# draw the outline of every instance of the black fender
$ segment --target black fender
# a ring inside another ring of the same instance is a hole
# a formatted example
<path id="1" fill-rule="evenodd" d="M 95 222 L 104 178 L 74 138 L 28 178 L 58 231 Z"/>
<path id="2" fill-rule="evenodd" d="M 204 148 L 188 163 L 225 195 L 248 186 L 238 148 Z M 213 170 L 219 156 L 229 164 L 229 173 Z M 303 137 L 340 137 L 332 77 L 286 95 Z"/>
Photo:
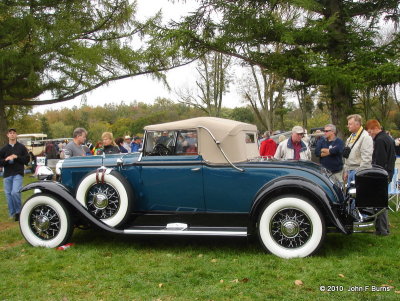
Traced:
<path id="1" fill-rule="evenodd" d="M 255 227 L 258 219 L 258 215 L 263 206 L 271 199 L 275 198 L 282 193 L 279 191 L 284 191 L 284 194 L 298 194 L 302 195 L 302 193 L 317 199 L 319 203 L 314 202 L 320 210 L 328 216 L 330 220 L 342 233 L 347 234 L 352 233 L 346 227 L 344 223 L 340 220 L 333 205 L 330 201 L 324 190 L 319 186 L 312 182 L 304 178 L 294 177 L 282 177 L 268 183 L 261 188 L 256 195 L 250 212 L 250 218 L 249 233 L 254 233 Z"/>
<path id="2" fill-rule="evenodd" d="M 54 195 L 60 199 L 60 201 L 64 202 L 77 211 L 86 219 L 95 225 L 104 230 L 114 233 L 119 234 L 124 234 L 123 230 L 119 230 L 111 227 L 99 220 L 94 217 L 88 212 L 86 208 L 79 203 L 73 196 L 69 190 L 69 189 L 60 183 L 55 181 L 39 181 L 37 182 L 31 183 L 23 187 L 20 192 L 22 192 L 34 189 L 38 189 L 44 192 L 49 194 Z"/>

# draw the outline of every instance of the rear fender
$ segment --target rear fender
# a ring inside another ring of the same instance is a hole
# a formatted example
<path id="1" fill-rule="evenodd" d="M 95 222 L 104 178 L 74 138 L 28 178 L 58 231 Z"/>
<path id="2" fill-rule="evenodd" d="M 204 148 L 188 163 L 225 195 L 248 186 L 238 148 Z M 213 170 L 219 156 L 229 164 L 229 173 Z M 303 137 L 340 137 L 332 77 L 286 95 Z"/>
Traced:
<path id="1" fill-rule="evenodd" d="M 323 189 L 314 183 L 302 178 L 286 177 L 276 179 L 276 180 L 265 185 L 260 189 L 255 198 L 250 213 L 250 218 L 249 233 L 253 233 L 258 219 L 258 215 L 260 211 L 267 202 L 281 195 L 289 195 L 294 194 L 302 196 L 311 196 L 314 203 L 321 210 L 324 215 L 329 217 L 330 221 L 344 234 L 349 234 L 351 233 L 339 218 Z"/>
<path id="2" fill-rule="evenodd" d="M 69 205 L 78 212 L 86 219 L 95 225 L 99 227 L 104 230 L 115 233 L 119 234 L 123 234 L 123 231 L 111 227 L 99 220 L 98 220 L 89 213 L 84 206 L 83 206 L 75 199 L 71 193 L 65 186 L 58 182 L 52 181 L 40 181 L 31 183 L 23 187 L 20 192 L 22 192 L 34 189 L 38 189 L 43 192 L 53 195 L 59 198 L 63 202 Z"/>

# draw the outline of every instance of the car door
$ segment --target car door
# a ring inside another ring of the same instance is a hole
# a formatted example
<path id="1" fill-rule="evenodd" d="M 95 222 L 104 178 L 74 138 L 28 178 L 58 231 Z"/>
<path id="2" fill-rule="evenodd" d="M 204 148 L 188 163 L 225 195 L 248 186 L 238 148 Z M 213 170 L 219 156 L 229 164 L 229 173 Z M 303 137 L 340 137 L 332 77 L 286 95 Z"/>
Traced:
<path id="1" fill-rule="evenodd" d="M 186 131 L 168 131 L 168 133 L 147 132 L 143 155 L 140 161 L 141 201 L 141 210 L 184 212 L 201 212 L 205 211 L 203 192 L 202 160 L 200 156 L 191 149 L 191 153 L 183 152 L 178 138 L 183 138 L 182 135 L 188 136 L 193 134 Z M 166 148 L 160 147 L 160 153 L 153 153 L 152 150 L 161 142 Z"/>

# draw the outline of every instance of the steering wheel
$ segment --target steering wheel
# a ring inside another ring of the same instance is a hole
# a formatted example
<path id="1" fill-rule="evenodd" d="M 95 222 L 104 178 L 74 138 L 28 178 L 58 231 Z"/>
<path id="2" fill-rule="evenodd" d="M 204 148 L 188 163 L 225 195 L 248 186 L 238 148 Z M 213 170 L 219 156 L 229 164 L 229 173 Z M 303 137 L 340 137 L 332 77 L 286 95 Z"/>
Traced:
<path id="1" fill-rule="evenodd" d="M 152 151 L 152 155 L 159 155 L 161 156 L 172 155 L 172 153 L 170 149 L 163 144 L 159 143 L 155 145 Z"/>

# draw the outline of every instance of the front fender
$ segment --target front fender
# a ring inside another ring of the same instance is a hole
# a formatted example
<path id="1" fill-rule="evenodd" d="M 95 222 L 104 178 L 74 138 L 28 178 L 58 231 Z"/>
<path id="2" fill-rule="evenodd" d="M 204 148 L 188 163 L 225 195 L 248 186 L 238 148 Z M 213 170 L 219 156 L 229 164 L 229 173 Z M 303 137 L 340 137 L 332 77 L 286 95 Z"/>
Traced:
<path id="1" fill-rule="evenodd" d="M 305 194 L 317 199 L 320 202 L 315 204 L 322 209 L 322 213 L 328 216 L 331 221 L 342 233 L 347 234 L 351 233 L 339 218 L 328 197 L 322 188 L 314 183 L 304 178 L 288 177 L 284 177 L 276 179 L 276 180 L 265 185 L 260 189 L 255 198 L 250 213 L 250 218 L 251 224 L 249 227 L 253 233 L 258 216 L 258 214 L 264 205 L 271 199 L 283 194 Z"/>
<path id="2" fill-rule="evenodd" d="M 97 226 L 104 230 L 118 234 L 122 234 L 125 233 L 121 230 L 116 229 L 109 226 L 101 221 L 97 219 L 88 212 L 85 207 L 80 204 L 72 195 L 70 191 L 65 186 L 58 182 L 52 181 L 39 181 L 37 182 L 31 183 L 23 187 L 20 192 L 22 192 L 34 189 L 38 189 L 43 192 L 48 193 L 54 195 L 60 199 L 60 201 L 66 202 L 68 204 L 81 214 L 85 218 L 92 223 Z"/>

